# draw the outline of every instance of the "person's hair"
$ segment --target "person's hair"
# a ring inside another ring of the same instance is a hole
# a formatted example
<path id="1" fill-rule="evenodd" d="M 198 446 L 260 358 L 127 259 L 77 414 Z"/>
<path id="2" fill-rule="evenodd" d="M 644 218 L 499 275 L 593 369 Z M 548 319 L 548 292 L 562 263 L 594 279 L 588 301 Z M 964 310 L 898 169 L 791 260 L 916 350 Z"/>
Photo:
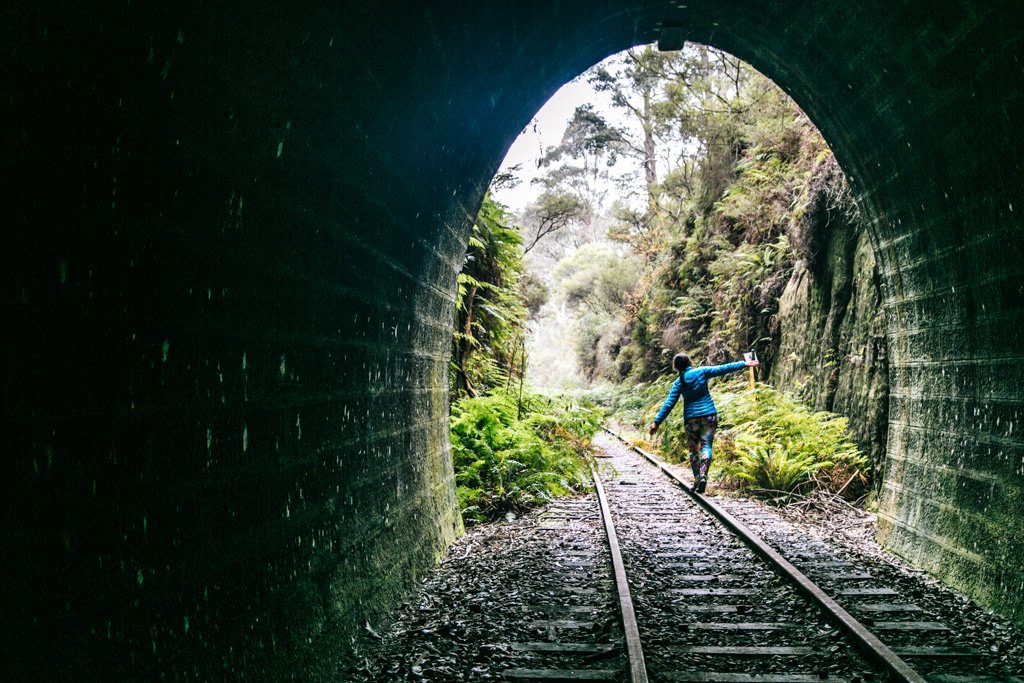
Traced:
<path id="1" fill-rule="evenodd" d="M 692 367 L 692 363 L 690 357 L 684 353 L 680 353 L 675 355 L 672 362 L 672 366 L 675 371 L 681 373 L 685 371 L 688 368 Z"/>

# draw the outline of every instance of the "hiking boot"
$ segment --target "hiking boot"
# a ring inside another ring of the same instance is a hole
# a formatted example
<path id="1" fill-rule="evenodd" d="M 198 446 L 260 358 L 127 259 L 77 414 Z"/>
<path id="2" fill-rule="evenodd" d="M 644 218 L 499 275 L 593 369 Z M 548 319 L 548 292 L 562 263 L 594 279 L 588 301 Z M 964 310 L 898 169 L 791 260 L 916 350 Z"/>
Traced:
<path id="1" fill-rule="evenodd" d="M 694 492 L 702 494 L 705 492 L 707 481 L 705 477 L 700 477 L 695 484 L 694 488 Z"/>

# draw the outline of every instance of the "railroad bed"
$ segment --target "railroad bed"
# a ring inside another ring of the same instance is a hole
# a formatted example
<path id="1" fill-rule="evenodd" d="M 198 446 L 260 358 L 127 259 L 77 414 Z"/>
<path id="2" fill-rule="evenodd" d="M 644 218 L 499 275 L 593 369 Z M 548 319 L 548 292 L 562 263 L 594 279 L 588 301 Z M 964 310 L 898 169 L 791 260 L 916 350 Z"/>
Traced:
<path id="1" fill-rule="evenodd" d="M 611 681 L 682 681 L 792 683 L 905 680 L 964 681 L 1017 681 L 1024 656 L 1014 644 L 1015 631 L 1003 622 L 980 625 L 977 607 L 949 610 L 951 594 L 890 565 L 835 546 L 785 522 L 772 510 L 752 501 L 709 498 L 726 516 L 755 532 L 819 588 L 799 588 L 697 503 L 680 485 L 632 449 L 604 434 L 596 439 L 601 484 L 597 493 L 554 503 L 541 513 L 466 535 L 389 630 L 358 645 L 340 675 L 344 681 L 606 680 Z M 842 622 L 805 597 L 817 590 L 819 601 L 836 601 Z M 859 628 L 884 651 L 879 655 L 849 636 Z M 613 537 L 606 537 L 600 501 L 603 497 L 612 514 Z M 628 592 L 632 600 L 623 619 L 619 594 Z M 615 544 L 621 548 L 620 582 L 613 561 Z"/>

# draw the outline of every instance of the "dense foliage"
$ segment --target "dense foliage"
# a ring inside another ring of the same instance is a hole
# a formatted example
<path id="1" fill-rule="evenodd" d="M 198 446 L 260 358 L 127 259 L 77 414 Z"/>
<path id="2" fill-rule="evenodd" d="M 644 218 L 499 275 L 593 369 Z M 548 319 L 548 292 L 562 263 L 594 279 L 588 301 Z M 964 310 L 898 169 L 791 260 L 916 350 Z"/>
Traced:
<path id="1" fill-rule="evenodd" d="M 452 446 L 460 501 L 466 521 L 493 519 L 585 487 L 587 442 L 598 426 L 599 411 L 570 401 L 542 397 L 525 388 L 527 321 L 544 308 L 562 330 L 566 316 L 571 318 L 575 364 L 586 382 L 605 380 L 619 385 L 604 397 L 620 419 L 642 429 L 660 405 L 672 379 L 661 377 L 674 353 L 685 349 L 698 365 L 728 361 L 753 346 L 770 366 L 776 343 L 778 299 L 797 263 L 814 252 L 807 214 L 827 196 L 825 212 L 854 210 L 843 177 L 823 140 L 805 115 L 774 84 L 740 60 L 705 46 L 690 45 L 676 54 L 641 48 L 594 69 L 586 76 L 596 91 L 607 93 L 626 121 L 611 122 L 589 104 L 577 108 L 559 145 L 548 148 L 538 163 L 545 170 L 536 200 L 513 222 L 506 209 L 487 196 L 476 220 L 459 283 L 452 360 Z M 713 472 L 722 485 L 770 496 L 818 487 L 858 496 L 866 480 L 865 461 L 850 440 L 843 417 L 811 410 L 764 385 L 752 392 L 738 381 L 715 389 L 722 419 Z M 658 444 L 668 457 L 687 457 L 681 418 L 665 423 Z M 636 172 L 612 182 L 611 167 L 631 163 Z"/>
<path id="2" fill-rule="evenodd" d="M 665 370 L 669 356 L 681 348 L 704 362 L 720 362 L 736 356 L 741 349 L 759 345 L 762 359 L 770 362 L 777 301 L 799 255 L 793 235 L 801 233 L 811 178 L 831 156 L 816 130 L 790 100 L 766 79 L 742 64 L 736 66 L 735 87 L 729 90 L 721 109 L 702 115 L 698 135 L 705 136 L 705 156 L 696 160 L 695 180 L 681 191 L 666 192 L 663 201 L 669 212 L 648 219 L 666 221 L 664 257 L 654 263 L 648 289 L 640 294 L 628 328 L 629 339 L 618 361 L 620 373 L 647 379 Z"/>
<path id="3" fill-rule="evenodd" d="M 453 400 L 464 395 L 475 396 L 497 386 L 509 385 L 515 377 L 521 377 L 525 363 L 525 321 L 530 301 L 544 296 L 544 292 L 537 292 L 537 281 L 524 278 L 520 234 L 504 207 L 494 201 L 488 193 L 484 200 L 473 227 L 462 270 L 458 276 L 456 316 L 454 327 L 450 385 Z"/>
<path id="4" fill-rule="evenodd" d="M 575 252 L 589 241 L 616 242 L 625 247 L 612 259 L 595 259 L 588 265 L 594 282 L 630 274 L 630 284 L 613 307 L 579 307 L 578 286 L 563 275 L 576 270 L 555 267 L 552 273 L 553 291 L 575 311 L 577 363 L 588 380 L 650 380 L 666 370 L 672 354 L 684 349 L 699 363 L 717 363 L 736 356 L 740 350 L 756 345 L 768 369 L 776 349 L 778 300 L 797 262 L 815 248 L 808 236 L 808 208 L 817 192 L 829 195 L 827 211 L 854 211 L 844 180 L 825 142 L 806 116 L 783 91 L 742 61 L 706 46 L 688 45 L 683 51 L 663 54 L 643 47 L 590 71 L 587 79 L 621 111 L 624 123 L 606 122 L 589 104 L 580 108 L 568 125 L 561 145 L 551 148 L 540 162 L 548 167 L 543 198 L 523 218 L 548 232 L 552 253 L 564 260 L 580 260 Z M 600 189 L 601 170 L 618 159 L 635 164 L 636 174 L 619 181 L 610 205 Z M 594 226 L 604 221 L 603 235 L 595 236 Z M 572 205 L 572 214 L 554 209 Z"/>
<path id="5" fill-rule="evenodd" d="M 463 399 L 454 405 L 451 420 L 451 435 L 458 496 L 464 520 L 468 523 L 499 518 L 548 501 L 554 496 L 569 494 L 587 488 L 589 479 L 588 445 L 601 423 L 604 414 L 592 405 L 566 399 L 530 393 L 518 400 L 516 396 L 499 391 L 487 396 Z"/>
<path id="6" fill-rule="evenodd" d="M 739 488 L 750 489 L 759 494 L 787 493 L 813 486 L 835 492 L 842 490 L 849 495 L 858 496 L 865 490 L 867 461 L 850 438 L 847 418 L 824 411 L 814 412 L 798 401 L 764 385 L 753 392 L 736 390 L 722 393 L 718 401 L 721 410 L 732 417 L 732 442 L 720 450 L 725 477 L 734 477 Z"/>
<path id="7" fill-rule="evenodd" d="M 864 492 L 867 481 L 867 461 L 850 439 L 846 418 L 832 413 L 812 411 L 798 401 L 762 384 L 750 391 L 744 378 L 717 384 L 714 393 L 720 417 L 719 430 L 715 440 L 713 477 L 726 487 L 769 496 L 819 488 L 857 498 Z M 641 432 L 656 414 L 674 377 L 668 376 L 605 396 L 603 401 L 613 405 L 617 419 Z M 660 428 L 655 446 L 668 459 L 678 462 L 687 461 L 687 443 L 681 415 L 673 414 Z"/>
<path id="8" fill-rule="evenodd" d="M 468 523 L 498 518 L 586 488 L 589 480 L 588 445 L 601 420 L 601 412 L 591 406 L 558 397 L 546 397 L 531 392 L 522 384 L 525 365 L 525 321 L 529 311 L 534 310 L 547 298 L 544 284 L 524 273 L 522 237 L 504 208 L 487 196 L 477 216 L 462 271 L 459 275 L 451 370 L 451 441 L 458 496 L 464 520 Z"/>

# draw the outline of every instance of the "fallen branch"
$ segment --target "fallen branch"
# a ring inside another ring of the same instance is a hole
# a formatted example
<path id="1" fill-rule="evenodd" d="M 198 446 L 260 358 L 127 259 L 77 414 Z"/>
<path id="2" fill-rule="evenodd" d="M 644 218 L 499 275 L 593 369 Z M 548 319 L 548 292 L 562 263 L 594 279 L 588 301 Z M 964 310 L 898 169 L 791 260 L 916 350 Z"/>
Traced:
<path id="1" fill-rule="evenodd" d="M 836 493 L 837 496 L 840 496 L 843 492 L 856 477 L 860 474 L 860 470 L 855 470 L 848 479 L 843 485 Z"/>

